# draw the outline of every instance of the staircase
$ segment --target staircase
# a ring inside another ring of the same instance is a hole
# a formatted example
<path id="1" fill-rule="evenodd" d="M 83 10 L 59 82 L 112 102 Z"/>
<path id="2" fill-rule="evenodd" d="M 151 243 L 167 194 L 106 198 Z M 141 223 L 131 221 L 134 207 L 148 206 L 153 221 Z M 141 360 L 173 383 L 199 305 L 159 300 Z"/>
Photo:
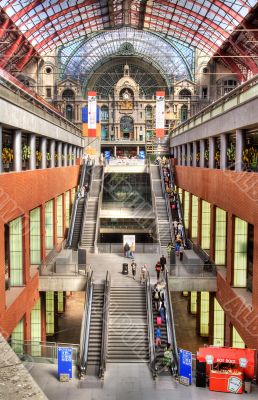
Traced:
<path id="1" fill-rule="evenodd" d="M 77 209 L 74 226 L 72 239 L 71 246 L 74 249 L 78 249 L 78 245 L 80 238 L 81 227 L 83 215 L 84 205 L 85 198 L 81 198 L 78 203 Z"/>
<path id="2" fill-rule="evenodd" d="M 88 358 L 88 365 L 99 365 L 100 363 L 101 352 L 102 336 L 103 307 L 104 303 L 104 285 L 93 284 L 93 292 L 91 312 L 90 327 L 89 335 Z"/>
<path id="3" fill-rule="evenodd" d="M 156 202 L 156 212 L 158 224 L 158 229 L 159 237 L 161 248 L 165 248 L 168 243 L 172 241 L 171 235 L 171 231 L 169 222 L 169 218 L 167 213 L 166 202 L 163 196 L 162 189 L 161 181 L 159 171 L 159 167 L 151 165 L 150 169 L 152 182 L 154 194 Z"/>
<path id="4" fill-rule="evenodd" d="M 115 286 L 111 287 L 110 296 L 109 318 L 108 335 L 108 346 L 107 361 L 116 363 L 131 363 L 148 362 L 149 358 L 148 329 L 145 286 L 138 285 L 132 286 Z"/>
<path id="5" fill-rule="evenodd" d="M 98 207 L 98 204 L 100 200 L 99 197 L 102 185 L 102 176 L 103 166 L 94 166 L 93 173 L 91 189 L 89 195 L 86 213 L 86 218 L 84 222 L 83 232 L 82 234 L 81 243 L 82 247 L 86 248 L 90 252 L 94 252 L 94 246 L 96 227 Z"/>

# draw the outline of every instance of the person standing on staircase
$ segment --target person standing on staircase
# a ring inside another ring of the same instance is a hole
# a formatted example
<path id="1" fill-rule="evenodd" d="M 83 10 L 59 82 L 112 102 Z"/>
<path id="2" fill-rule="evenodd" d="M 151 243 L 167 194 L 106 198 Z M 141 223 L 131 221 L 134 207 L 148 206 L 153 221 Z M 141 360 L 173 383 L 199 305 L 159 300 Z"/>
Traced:
<path id="1" fill-rule="evenodd" d="M 132 270 L 133 279 L 135 280 L 136 274 L 137 265 L 135 261 L 133 260 L 131 264 Z"/>
<path id="2" fill-rule="evenodd" d="M 145 263 L 144 265 L 141 269 L 140 283 L 142 284 L 143 283 L 146 281 L 147 271 L 147 266 Z"/>

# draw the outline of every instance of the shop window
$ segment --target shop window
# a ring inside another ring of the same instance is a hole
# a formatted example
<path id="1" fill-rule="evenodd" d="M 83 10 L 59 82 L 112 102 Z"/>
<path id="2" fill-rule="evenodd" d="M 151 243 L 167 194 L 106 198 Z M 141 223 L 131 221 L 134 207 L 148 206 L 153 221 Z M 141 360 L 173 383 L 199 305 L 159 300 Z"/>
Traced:
<path id="1" fill-rule="evenodd" d="M 70 191 L 67 191 L 65 194 L 65 201 L 66 217 L 66 228 L 69 228 L 70 220 Z"/>
<path id="2" fill-rule="evenodd" d="M 13 350 L 16 354 L 22 354 L 24 353 L 23 349 L 24 341 L 24 319 L 21 319 L 13 331 L 11 335 L 11 346 Z"/>
<path id="3" fill-rule="evenodd" d="M 235 218 L 235 223 L 234 246 L 234 272 L 233 287 L 247 287 L 247 252 L 248 230 L 248 223 L 236 217 Z"/>
<path id="4" fill-rule="evenodd" d="M 53 221 L 53 200 L 51 200 L 45 204 L 45 238 L 46 250 L 52 250 L 54 246 L 54 235 L 53 228 L 54 230 Z"/>
<path id="5" fill-rule="evenodd" d="M 57 235 L 58 239 L 62 239 L 63 237 L 63 196 L 61 195 L 57 197 Z"/>
<path id="6" fill-rule="evenodd" d="M 41 300 L 40 297 L 34 306 L 31 311 L 30 317 L 31 321 L 31 355 L 34 356 L 41 356 L 41 348 L 40 344 L 41 340 Z"/>
<path id="7" fill-rule="evenodd" d="M 223 308 L 220 305 L 218 301 L 214 297 L 214 317 L 213 336 L 213 345 L 215 346 L 219 346 L 223 347 L 224 345 L 224 321 L 225 317 Z"/>
<path id="8" fill-rule="evenodd" d="M 190 228 L 189 227 L 189 208 L 190 196 L 189 192 L 185 191 L 184 194 L 184 202 L 183 206 L 184 214 L 184 224 L 186 229 Z"/>
<path id="9" fill-rule="evenodd" d="M 41 224 L 40 211 L 40 207 L 38 207 L 31 211 L 30 212 L 30 261 L 32 265 L 36 265 L 40 264 L 41 260 Z"/>
<path id="10" fill-rule="evenodd" d="M 218 265 L 226 265 L 226 246 L 227 224 L 227 215 L 226 211 L 216 207 L 215 228 L 215 263 Z"/>
<path id="11" fill-rule="evenodd" d="M 49 291 L 51 292 L 46 292 L 46 334 L 48 335 L 52 335 L 55 333 L 54 330 L 54 291 Z"/>
<path id="12" fill-rule="evenodd" d="M 243 340 L 237 331 L 233 326 L 232 329 L 232 347 L 237 348 L 244 348 L 246 347 L 244 342 Z"/>
<path id="13" fill-rule="evenodd" d="M 202 200 L 202 217 L 201 242 L 201 247 L 205 250 L 209 250 L 210 248 L 210 203 L 206 202 L 207 201 Z"/>
<path id="14" fill-rule="evenodd" d="M 191 216 L 192 214 L 191 223 L 191 237 L 192 239 L 197 238 L 198 230 L 198 199 L 196 196 L 192 195 L 192 209 Z"/>
<path id="15" fill-rule="evenodd" d="M 19 286 L 23 285 L 23 251 L 22 228 L 22 217 L 20 217 L 10 222 L 9 227 L 9 245 L 10 263 L 9 267 L 10 275 L 10 286 Z"/>
<path id="16" fill-rule="evenodd" d="M 200 307 L 200 335 L 203 336 L 208 336 L 209 334 L 209 292 L 201 292 Z"/>
<path id="17" fill-rule="evenodd" d="M 190 300 L 190 310 L 191 314 L 197 314 L 197 293 L 196 291 L 192 291 L 191 293 Z"/>
<path id="18" fill-rule="evenodd" d="M 59 291 L 58 294 L 58 313 L 63 313 L 64 311 L 64 295 L 63 291 Z"/>

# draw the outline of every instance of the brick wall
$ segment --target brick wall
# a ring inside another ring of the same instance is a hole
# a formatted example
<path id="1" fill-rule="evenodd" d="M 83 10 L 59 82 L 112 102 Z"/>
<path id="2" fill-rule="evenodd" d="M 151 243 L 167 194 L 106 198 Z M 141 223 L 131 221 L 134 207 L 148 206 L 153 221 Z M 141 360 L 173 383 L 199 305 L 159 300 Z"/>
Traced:
<path id="1" fill-rule="evenodd" d="M 41 170 L 7 173 L 0 175 L 0 275 L 0 328 L 7 337 L 10 334 L 22 317 L 25 316 L 25 335 L 27 339 L 30 333 L 29 329 L 29 314 L 39 296 L 38 289 L 38 276 L 30 277 L 29 250 L 29 241 L 28 220 L 29 211 L 42 205 L 49 200 L 54 199 L 59 195 L 71 189 L 78 184 L 79 166 L 66 167 Z M 5 287 L 5 265 L 4 242 L 4 225 L 14 219 L 23 215 L 23 223 L 23 241 L 26 246 L 26 250 L 24 253 L 24 274 L 26 284 L 20 294 L 15 298 L 10 307 L 6 310 Z M 45 232 L 42 232 L 43 237 Z"/>

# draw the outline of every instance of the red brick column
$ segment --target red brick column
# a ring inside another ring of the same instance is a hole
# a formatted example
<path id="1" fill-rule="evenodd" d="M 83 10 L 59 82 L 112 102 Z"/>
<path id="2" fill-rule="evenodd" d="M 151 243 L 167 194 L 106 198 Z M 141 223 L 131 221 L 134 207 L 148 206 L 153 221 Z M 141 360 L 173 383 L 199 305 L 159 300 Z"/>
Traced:
<path id="1" fill-rule="evenodd" d="M 24 323 L 24 340 L 31 340 L 31 317 L 30 310 L 27 310 L 25 314 Z"/>

